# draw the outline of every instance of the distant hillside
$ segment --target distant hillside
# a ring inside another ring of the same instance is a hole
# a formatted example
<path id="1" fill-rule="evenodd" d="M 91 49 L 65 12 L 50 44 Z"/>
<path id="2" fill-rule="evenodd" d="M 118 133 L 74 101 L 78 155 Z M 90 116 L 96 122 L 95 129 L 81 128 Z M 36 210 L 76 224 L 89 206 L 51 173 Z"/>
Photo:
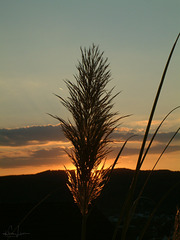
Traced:
<path id="1" fill-rule="evenodd" d="M 48 194 L 50 193 L 51 195 L 47 201 L 61 201 L 66 200 L 66 195 L 70 195 L 67 190 L 66 183 L 67 179 L 65 171 L 46 171 L 41 173 L 30 175 L 8 176 L 0 177 L 0 187 L 1 191 L 0 200 L 1 203 L 36 203 Z"/>
<path id="2" fill-rule="evenodd" d="M 75 239 L 79 239 L 81 220 L 80 214 L 66 185 L 67 177 L 65 171 L 47 171 L 38 174 L 30 175 L 10 176 L 0 177 L 0 233 L 4 232 L 11 225 L 15 226 L 31 209 L 43 199 L 45 200 L 33 210 L 30 215 L 25 220 L 22 225 L 23 231 L 31 232 L 29 239 L 35 240 L 44 239 Z M 133 170 L 125 169 L 115 169 L 113 173 L 110 181 L 104 190 L 102 194 L 97 200 L 97 204 L 93 211 L 92 215 L 89 221 L 91 228 L 89 235 L 89 239 L 99 239 L 98 232 L 94 238 L 90 233 L 97 232 L 97 226 L 99 233 L 101 228 L 104 234 L 103 240 L 110 239 L 112 228 L 112 224 L 107 220 L 111 216 L 116 216 L 121 208 L 131 182 L 134 172 Z M 139 204 L 137 211 L 140 213 L 150 212 L 161 197 L 173 186 L 180 180 L 180 172 L 174 172 L 166 170 L 154 171 L 144 192 L 143 197 Z M 176 210 L 176 206 L 180 204 L 180 184 L 169 195 L 158 210 L 158 214 L 166 214 L 174 216 Z M 135 194 L 136 196 L 150 171 L 142 171 L 139 178 Z M 68 228 L 72 228 L 72 231 L 68 232 Z M 47 234 L 54 234 L 54 238 L 50 235 Z"/>
<path id="3" fill-rule="evenodd" d="M 36 203 L 46 196 L 48 194 L 50 194 L 46 201 L 51 202 L 73 202 L 71 194 L 66 186 L 67 178 L 65 171 L 47 171 L 32 175 L 8 176 L 0 177 L 0 203 Z M 100 206 L 107 204 L 106 208 L 108 208 L 108 203 L 112 201 L 115 208 L 116 206 L 116 202 L 119 207 L 119 202 L 122 202 L 125 197 L 131 182 L 134 172 L 133 170 L 125 169 L 115 169 L 113 173 L 110 181 L 104 190 L 102 195 L 98 201 L 101 202 Z M 149 202 L 157 201 L 164 193 L 180 180 L 180 172 L 175 172 L 167 170 L 160 170 L 158 171 L 154 171 L 152 175 L 149 180 L 148 184 L 144 192 L 143 197 L 149 199 Z M 172 209 L 178 204 L 180 204 L 180 186 L 172 191 L 170 195 L 165 202 L 166 204 L 170 204 Z M 141 171 L 138 182 L 137 187 L 137 192 L 138 192 L 145 180 L 149 173 L 149 171 Z M 171 207 L 169 206 L 166 210 L 167 210 Z"/>

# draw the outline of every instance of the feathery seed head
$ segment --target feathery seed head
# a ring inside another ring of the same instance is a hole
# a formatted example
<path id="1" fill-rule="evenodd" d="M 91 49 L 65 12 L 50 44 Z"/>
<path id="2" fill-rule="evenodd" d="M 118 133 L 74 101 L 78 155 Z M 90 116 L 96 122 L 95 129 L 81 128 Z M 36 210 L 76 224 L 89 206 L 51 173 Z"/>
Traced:
<path id="1" fill-rule="evenodd" d="M 110 141 L 110 135 L 116 126 L 118 119 L 113 118 L 118 114 L 111 112 L 113 105 L 112 100 L 118 95 L 112 96 L 113 89 L 107 91 L 106 87 L 110 79 L 111 73 L 108 69 L 109 65 L 106 59 L 103 58 L 103 52 L 101 53 L 98 47 L 93 44 L 89 49 L 81 49 L 81 61 L 78 62 L 77 68 L 78 72 L 75 76 L 76 83 L 66 81 L 66 84 L 69 91 L 69 96 L 66 100 L 59 96 L 61 102 L 72 115 L 73 121 L 66 121 L 60 117 L 55 116 L 60 122 L 65 135 L 71 142 L 73 146 L 72 151 L 67 153 L 71 159 L 76 169 L 74 178 L 70 172 L 66 170 L 69 180 L 68 186 L 73 195 L 75 201 L 78 205 L 82 214 L 87 214 L 88 210 L 88 206 L 100 193 L 104 185 L 105 176 L 104 175 L 104 167 L 99 170 L 97 170 L 102 161 L 107 155 L 109 151 L 108 144 Z"/>

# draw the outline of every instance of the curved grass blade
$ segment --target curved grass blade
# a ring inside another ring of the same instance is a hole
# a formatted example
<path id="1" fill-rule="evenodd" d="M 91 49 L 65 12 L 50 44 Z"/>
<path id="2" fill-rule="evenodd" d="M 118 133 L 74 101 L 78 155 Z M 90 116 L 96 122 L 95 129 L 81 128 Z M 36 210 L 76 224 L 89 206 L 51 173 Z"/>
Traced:
<path id="1" fill-rule="evenodd" d="M 167 149 L 172 141 L 175 137 L 179 131 L 180 129 L 179 127 L 178 129 L 173 135 L 165 147 L 155 163 L 152 169 L 147 177 L 145 182 L 138 196 L 134 202 L 132 207 L 131 210 L 130 212 L 129 210 L 128 221 L 127 228 L 128 228 L 133 216 L 136 209 L 137 205 L 139 201 L 142 197 L 141 197 L 146 186 L 150 177 L 156 166 Z"/>
<path id="2" fill-rule="evenodd" d="M 178 106 L 176 107 L 169 112 L 164 118 L 159 125 L 153 135 L 150 142 L 149 143 L 149 144 L 144 154 L 141 162 L 141 166 L 142 166 L 142 162 L 143 163 L 148 152 L 152 144 L 154 139 L 163 123 L 171 113 L 179 108 L 180 108 L 180 106 Z"/>
<path id="3" fill-rule="evenodd" d="M 117 163 L 120 156 L 121 156 L 122 152 L 124 149 L 127 143 L 131 138 L 136 136 L 137 135 L 133 135 L 131 136 L 125 141 L 118 154 L 112 165 L 112 167 L 110 167 L 110 174 L 109 172 L 108 176 L 107 183 L 111 177 L 113 171 Z"/>
<path id="4" fill-rule="evenodd" d="M 102 171 L 105 171 L 105 174 L 103 174 L 108 176 L 106 177 L 105 178 L 104 186 L 101 191 L 101 195 L 102 195 L 104 190 L 108 183 L 111 177 L 113 171 L 118 161 L 118 160 L 122 153 L 126 145 L 129 140 L 130 139 L 135 136 L 137 135 L 132 135 L 134 136 L 131 136 L 127 139 L 126 140 L 120 149 L 119 153 L 118 153 L 116 158 L 113 163 L 108 169 Z M 93 209 L 97 204 L 98 202 L 98 198 L 94 204 L 93 202 L 91 209 L 89 211 L 88 216 L 90 215 Z"/>
<path id="5" fill-rule="evenodd" d="M 180 33 L 179 33 L 175 41 L 170 53 L 166 64 L 164 69 L 160 83 L 155 97 L 151 112 L 149 118 L 148 122 L 144 136 L 138 158 L 135 172 L 130 188 L 128 192 L 127 197 L 123 206 L 121 214 L 114 232 L 112 240 L 115 240 L 117 235 L 119 225 L 122 221 L 124 217 L 124 225 L 122 233 L 122 237 L 121 240 L 125 240 L 126 239 L 126 235 L 129 223 L 129 219 L 128 219 L 131 203 L 132 205 L 132 200 L 136 186 L 139 173 L 142 165 L 145 159 L 146 158 L 143 158 L 143 154 L 145 147 L 147 139 L 151 125 L 154 115 L 158 101 L 162 88 L 165 78 L 168 67 L 175 48 L 175 47 L 180 36 Z"/>
<path id="6" fill-rule="evenodd" d="M 152 121 L 155 111 L 158 101 L 161 91 L 165 78 L 168 67 L 173 53 L 178 40 L 180 36 L 180 33 L 179 33 L 172 48 L 169 56 L 165 67 L 163 72 L 162 76 L 157 92 L 154 102 L 149 119 L 146 130 L 142 144 L 137 164 L 137 169 L 140 169 L 141 165 L 142 167 L 143 162 L 141 162 L 142 157 L 144 150 L 147 139 Z"/>
<path id="7" fill-rule="evenodd" d="M 15 228 L 14 227 L 13 233 L 17 231 L 18 227 L 20 227 L 23 223 L 31 214 L 34 210 L 38 207 L 47 199 L 54 193 L 60 189 L 62 187 L 58 187 L 58 188 L 50 192 L 46 195 L 45 196 L 45 197 L 40 200 L 35 206 L 30 209 L 27 213 L 20 221 Z M 6 238 L 9 239 L 9 238 L 10 237 Z"/>
<path id="8" fill-rule="evenodd" d="M 156 205 L 149 218 L 148 219 L 148 220 L 145 225 L 142 229 L 142 231 L 139 237 L 138 236 L 138 240 L 142 240 L 150 224 L 150 221 L 151 223 L 153 217 L 158 209 L 161 205 L 164 200 L 166 199 L 173 189 L 174 189 L 180 185 L 180 181 L 178 182 L 167 191 Z"/>

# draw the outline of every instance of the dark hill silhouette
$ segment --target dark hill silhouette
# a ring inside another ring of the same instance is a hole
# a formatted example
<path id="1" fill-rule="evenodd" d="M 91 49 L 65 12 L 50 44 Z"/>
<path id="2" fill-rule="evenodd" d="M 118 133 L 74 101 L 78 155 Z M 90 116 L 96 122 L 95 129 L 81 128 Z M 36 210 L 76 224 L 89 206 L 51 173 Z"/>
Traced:
<path id="1" fill-rule="evenodd" d="M 15 227 L 31 209 L 43 199 L 45 200 L 36 207 L 20 226 L 20 231 L 29 232 L 31 235 L 25 235 L 23 239 L 27 238 L 32 240 L 49 239 L 80 239 L 81 217 L 77 206 L 74 204 L 72 196 L 66 185 L 67 177 L 65 171 L 48 171 L 31 175 L 10 176 L 0 177 L 0 228 L 1 238 L 3 239 L 2 233 L 8 230 L 9 225 Z M 96 200 L 97 203 L 93 210 L 88 222 L 88 239 L 111 239 L 112 229 L 112 223 L 107 219 L 111 216 L 116 216 L 119 212 L 129 187 L 134 171 L 127 169 L 115 169 L 113 173 L 110 181 L 103 191 L 101 196 Z M 137 213 L 149 213 L 164 193 L 180 180 L 180 172 L 174 172 L 166 170 L 154 171 L 143 194 L 143 197 L 137 209 Z M 180 184 L 170 194 L 161 205 L 158 210 L 158 214 L 164 214 L 170 216 L 175 215 L 177 205 L 180 205 Z M 138 191 L 141 187 L 150 171 L 142 171 L 139 178 L 135 195 L 137 195 Z M 129 239 L 134 239 L 130 235 Z"/>

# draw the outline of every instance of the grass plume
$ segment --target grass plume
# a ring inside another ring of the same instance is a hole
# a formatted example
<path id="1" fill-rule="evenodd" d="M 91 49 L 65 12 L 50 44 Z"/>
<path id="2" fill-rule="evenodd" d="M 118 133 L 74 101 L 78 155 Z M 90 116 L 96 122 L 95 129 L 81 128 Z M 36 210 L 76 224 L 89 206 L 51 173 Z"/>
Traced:
<path id="1" fill-rule="evenodd" d="M 113 95 L 112 94 L 114 88 L 108 91 L 106 88 L 111 79 L 111 75 L 107 61 L 108 59 L 103 57 L 104 52 L 100 52 L 99 47 L 94 45 L 88 49 L 81 49 L 81 61 L 79 61 L 77 66 L 78 74 L 74 76 L 76 81 L 74 84 L 70 81 L 65 81 L 69 92 L 69 97 L 65 99 L 58 95 L 56 95 L 64 106 L 72 115 L 72 121 L 67 121 L 57 116 L 52 116 L 60 121 L 65 136 L 69 139 L 73 146 L 72 150 L 67 152 L 67 153 L 75 167 L 75 176 L 72 175 L 70 171 L 66 170 L 68 177 L 68 186 L 80 210 L 84 220 L 87 218 L 88 208 L 92 201 L 96 199 L 99 196 L 104 185 L 107 180 L 107 175 L 108 169 L 104 171 L 104 161 L 107 155 L 110 151 L 109 143 L 111 134 L 118 125 L 118 121 L 123 117 L 117 117 L 117 112 L 112 112 L 114 98 L 120 93 Z M 85 239 L 85 233 L 82 234 L 82 239 Z M 84 226 L 82 231 L 84 232 Z"/>

